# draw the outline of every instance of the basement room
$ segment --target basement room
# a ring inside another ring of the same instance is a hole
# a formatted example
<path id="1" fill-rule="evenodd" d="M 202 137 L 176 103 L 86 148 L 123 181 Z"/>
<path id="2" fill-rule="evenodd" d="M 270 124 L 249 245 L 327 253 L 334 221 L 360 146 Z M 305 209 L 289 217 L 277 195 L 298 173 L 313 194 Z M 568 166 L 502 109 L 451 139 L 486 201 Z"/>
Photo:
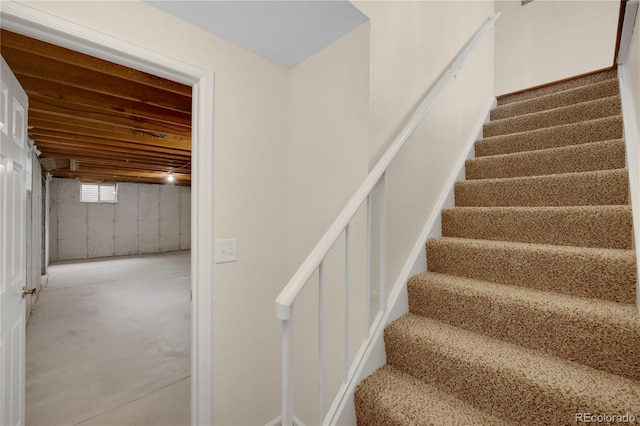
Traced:
<path id="1" fill-rule="evenodd" d="M 14 96 L 14 125 L 19 118 L 27 121 L 26 142 L 26 259 L 15 259 L 26 264 L 26 339 L 25 364 L 25 402 L 26 425 L 95 424 L 190 424 L 191 267 L 191 87 L 3 29 L 0 35 L 3 64 L 3 95 Z M 28 103 L 19 101 L 21 86 Z"/>

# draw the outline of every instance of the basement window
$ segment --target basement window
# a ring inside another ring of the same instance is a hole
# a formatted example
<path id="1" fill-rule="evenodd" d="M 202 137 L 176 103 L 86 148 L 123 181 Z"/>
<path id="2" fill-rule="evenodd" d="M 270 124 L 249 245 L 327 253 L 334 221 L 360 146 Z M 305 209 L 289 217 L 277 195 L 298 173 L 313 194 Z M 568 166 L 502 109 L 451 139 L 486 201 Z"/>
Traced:
<path id="1" fill-rule="evenodd" d="M 99 183 L 80 183 L 80 202 L 93 203 L 117 203 L 117 184 L 113 183 L 111 184 Z"/>

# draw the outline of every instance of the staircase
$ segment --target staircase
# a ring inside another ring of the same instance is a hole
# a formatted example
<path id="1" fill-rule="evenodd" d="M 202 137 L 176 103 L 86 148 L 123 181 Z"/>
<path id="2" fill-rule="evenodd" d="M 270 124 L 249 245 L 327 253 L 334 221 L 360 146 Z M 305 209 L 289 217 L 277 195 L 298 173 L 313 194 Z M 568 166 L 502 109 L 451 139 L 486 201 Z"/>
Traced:
<path id="1" fill-rule="evenodd" d="M 640 320 L 635 307 L 636 260 L 632 245 L 632 229 L 618 84 L 615 71 L 607 71 L 501 99 L 475 148 L 476 159 L 466 162 L 466 180 L 455 184 L 455 208 L 442 212 L 442 237 L 427 241 L 427 272 L 413 277 L 408 282 L 409 312 L 385 328 L 386 365 L 361 382 L 354 397 L 359 425 L 573 425 L 589 419 L 608 425 L 635 417 L 635 424 L 640 424 Z"/>

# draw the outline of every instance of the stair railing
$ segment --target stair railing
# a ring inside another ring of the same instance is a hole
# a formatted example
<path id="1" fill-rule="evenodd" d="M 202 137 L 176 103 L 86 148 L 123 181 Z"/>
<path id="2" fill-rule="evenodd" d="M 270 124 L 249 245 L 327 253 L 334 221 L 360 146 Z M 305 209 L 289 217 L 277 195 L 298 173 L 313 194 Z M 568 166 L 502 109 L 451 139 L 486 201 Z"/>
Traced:
<path id="1" fill-rule="evenodd" d="M 386 174 L 387 170 L 401 149 L 438 100 L 445 90 L 449 86 L 485 36 L 493 27 L 501 13 L 496 13 L 485 21 L 474 34 L 432 88 L 425 96 L 402 130 L 351 198 L 338 216 L 275 300 L 276 308 L 276 317 L 282 321 L 282 411 L 280 420 L 282 426 L 292 426 L 294 420 L 292 403 L 293 383 L 292 373 L 293 359 L 293 304 L 314 273 L 318 272 L 318 315 L 319 327 L 318 356 L 318 397 L 319 423 L 325 424 L 323 363 L 325 356 L 323 323 L 324 319 L 324 303 L 323 299 L 324 277 L 324 262 L 329 252 L 341 235 L 345 233 L 345 287 L 346 306 L 345 323 L 345 384 L 353 379 L 355 371 L 349 364 L 349 310 L 351 278 L 350 265 L 352 249 L 351 222 L 365 201 L 367 202 L 367 244 L 366 275 L 367 301 L 372 301 L 371 269 L 372 259 L 373 212 L 372 191 L 379 186 L 379 203 L 378 220 L 379 224 L 378 281 L 377 293 L 379 302 L 378 318 L 387 311 L 385 286 L 386 236 Z M 367 303 L 365 345 L 371 337 L 370 303 Z"/>

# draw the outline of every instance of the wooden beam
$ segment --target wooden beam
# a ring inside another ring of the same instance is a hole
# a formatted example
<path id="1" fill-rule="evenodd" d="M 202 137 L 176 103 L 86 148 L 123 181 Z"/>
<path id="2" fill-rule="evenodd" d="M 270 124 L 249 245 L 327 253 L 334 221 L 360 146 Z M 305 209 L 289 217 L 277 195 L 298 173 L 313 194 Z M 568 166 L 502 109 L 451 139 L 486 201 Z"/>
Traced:
<path id="1" fill-rule="evenodd" d="M 75 65 L 86 69 L 95 70 L 105 74 L 143 84 L 153 87 L 162 88 L 167 91 L 186 96 L 192 96 L 192 88 L 189 86 L 136 70 L 94 57 L 35 39 L 9 31 L 2 29 L 0 32 L 0 39 L 3 50 L 5 46 L 22 51 L 30 52 L 48 59 L 55 59 L 66 63 Z"/>
<path id="2" fill-rule="evenodd" d="M 83 88 L 100 93 L 119 97 L 184 112 L 191 112 L 191 96 L 180 95 L 155 87 L 117 77 L 95 70 L 80 67 L 51 58 L 45 58 L 35 55 L 30 52 L 18 50 L 12 47 L 4 46 L 2 50 L 2 55 L 16 75 L 23 75 L 41 78 L 50 81 L 67 84 L 74 87 Z"/>
<path id="3" fill-rule="evenodd" d="M 52 170 L 51 175 L 55 177 L 80 180 L 84 182 L 134 182 L 136 183 L 167 184 L 167 180 L 166 177 L 160 178 L 150 178 L 126 176 L 93 174 L 73 172 L 61 170 Z M 182 180 L 175 180 L 171 185 L 182 186 L 191 186 L 191 179 L 186 179 Z"/>
<path id="4" fill-rule="evenodd" d="M 50 138 L 51 139 L 36 139 L 36 144 L 44 154 L 48 148 L 63 150 L 69 154 L 66 158 L 73 158 L 74 155 L 81 154 L 98 157 L 103 154 L 115 154 L 119 153 L 131 159 L 141 157 L 145 157 L 168 161 L 176 161 L 186 163 L 190 160 L 190 155 L 181 156 L 155 152 L 151 151 L 145 151 L 112 147 L 105 145 L 92 145 L 70 140 Z"/>
<path id="5" fill-rule="evenodd" d="M 120 176 L 134 177 L 143 178 L 164 179 L 166 180 L 167 174 L 166 172 L 149 172 L 125 170 L 114 168 L 99 168 L 95 167 L 89 168 L 84 168 L 80 167 L 77 172 L 82 173 L 87 175 Z M 175 180 L 190 180 L 191 176 L 187 174 L 181 174 L 175 173 L 174 176 Z"/>
<path id="6" fill-rule="evenodd" d="M 104 156 L 105 161 L 110 161 L 108 160 L 123 162 L 145 162 L 149 164 L 154 164 L 158 166 L 168 167 L 173 167 L 177 168 L 182 166 L 187 163 L 180 163 L 164 158 L 149 158 L 145 161 L 141 156 L 129 155 L 125 158 L 116 159 L 112 159 L 111 156 L 114 153 L 100 151 L 92 153 L 90 150 L 79 150 L 66 147 L 61 149 L 56 147 L 51 148 L 43 144 L 41 148 L 41 157 L 52 157 L 66 159 L 77 159 L 83 161 L 89 161 Z"/>
<path id="7" fill-rule="evenodd" d="M 179 135 L 169 134 L 159 131 L 154 131 L 146 129 L 133 128 L 112 123 L 88 119 L 81 117 L 64 115 L 35 109 L 37 110 L 30 110 L 29 120 L 31 118 L 45 121 L 49 121 L 63 123 L 72 126 L 82 127 L 90 129 L 94 129 L 102 131 L 135 135 L 142 135 L 167 141 L 174 143 L 183 143 L 191 140 L 191 134 Z"/>
<path id="8" fill-rule="evenodd" d="M 181 125 L 189 125 L 191 120 L 191 114 L 121 98 L 67 85 L 63 83 L 52 82 L 36 77 L 20 75 L 18 79 L 30 98 L 37 96 L 44 100 L 48 98 L 58 100 L 66 101 L 72 104 L 78 104 L 73 107 L 77 109 L 85 105 L 104 110 L 110 113 L 126 114 L 133 117 L 139 117 L 145 119 L 150 119 L 168 123 L 177 123 Z"/>
<path id="9" fill-rule="evenodd" d="M 87 159 L 83 160 L 77 159 L 80 163 L 80 169 L 102 169 L 106 168 L 122 170 L 128 170 L 149 172 L 162 173 L 170 173 L 191 174 L 190 168 L 177 166 L 173 167 L 170 167 L 164 164 L 152 164 L 119 160 L 121 161 L 105 159 Z"/>
<path id="10" fill-rule="evenodd" d="M 69 140 L 84 145 L 101 147 L 103 146 L 117 148 L 121 148 L 125 151 L 129 150 L 134 151 L 134 150 L 147 152 L 167 154 L 171 156 L 183 156 L 190 157 L 191 153 L 190 150 L 185 150 L 159 146 L 155 145 L 142 144 L 111 139 L 94 137 L 45 129 L 34 128 L 29 130 L 29 136 L 36 140 Z"/>
<path id="11" fill-rule="evenodd" d="M 177 158 L 165 155 L 153 155 L 153 153 L 127 152 L 121 150 L 98 147 L 93 147 L 81 146 L 68 141 L 57 141 L 53 142 L 45 141 L 37 141 L 37 145 L 44 156 L 51 156 L 55 155 L 64 158 L 99 158 L 104 155 L 106 159 L 115 155 L 121 155 L 123 160 L 138 161 L 145 158 L 150 161 L 162 164 L 173 162 L 173 164 L 186 164 L 188 161 L 188 157 L 183 157 L 184 163 Z"/>
<path id="12" fill-rule="evenodd" d="M 191 171 L 190 162 L 177 161 L 164 159 L 151 158 L 147 156 L 126 156 L 122 154 L 102 153 L 97 158 L 95 153 L 75 152 L 71 153 L 67 150 L 47 147 L 42 147 L 40 158 L 62 158 L 67 159 L 71 157 L 84 163 L 97 164 L 108 164 L 125 168 L 132 166 L 139 169 L 162 171 L 168 172 L 174 170 L 178 170 L 189 175 Z"/>
<path id="13" fill-rule="evenodd" d="M 61 117 L 81 119 L 92 122 L 103 124 L 110 124 L 136 130 L 143 131 L 157 132 L 169 135 L 186 137 L 190 137 L 191 132 L 190 123 L 186 125 L 174 123 L 173 124 L 154 120 L 137 118 L 126 113 L 107 112 L 101 109 L 85 105 L 80 105 L 72 104 L 62 101 L 49 98 L 43 98 L 39 96 L 32 96 L 29 101 L 29 111 L 39 112 Z"/>
<path id="14" fill-rule="evenodd" d="M 52 171 L 52 174 L 59 176 L 63 175 L 76 178 L 77 177 L 98 177 L 101 179 L 117 180 L 125 178 L 132 179 L 151 179 L 160 182 L 166 183 L 167 179 L 167 173 L 137 173 L 115 169 L 95 169 L 93 170 L 78 170 L 76 173 L 69 170 L 56 170 Z M 191 181 L 191 175 L 174 175 L 175 182 L 184 182 Z"/>
<path id="15" fill-rule="evenodd" d="M 39 113 L 34 113 L 28 120 L 30 129 L 29 133 L 34 134 L 51 131 L 81 135 L 147 145 L 178 149 L 187 151 L 191 151 L 191 139 L 172 136 L 159 137 L 144 133 L 140 131 L 115 126 L 101 125 L 94 123 L 93 127 L 76 125 L 69 123 L 79 121 L 65 117 L 60 117 L 56 120 L 39 118 L 46 115 Z"/>

